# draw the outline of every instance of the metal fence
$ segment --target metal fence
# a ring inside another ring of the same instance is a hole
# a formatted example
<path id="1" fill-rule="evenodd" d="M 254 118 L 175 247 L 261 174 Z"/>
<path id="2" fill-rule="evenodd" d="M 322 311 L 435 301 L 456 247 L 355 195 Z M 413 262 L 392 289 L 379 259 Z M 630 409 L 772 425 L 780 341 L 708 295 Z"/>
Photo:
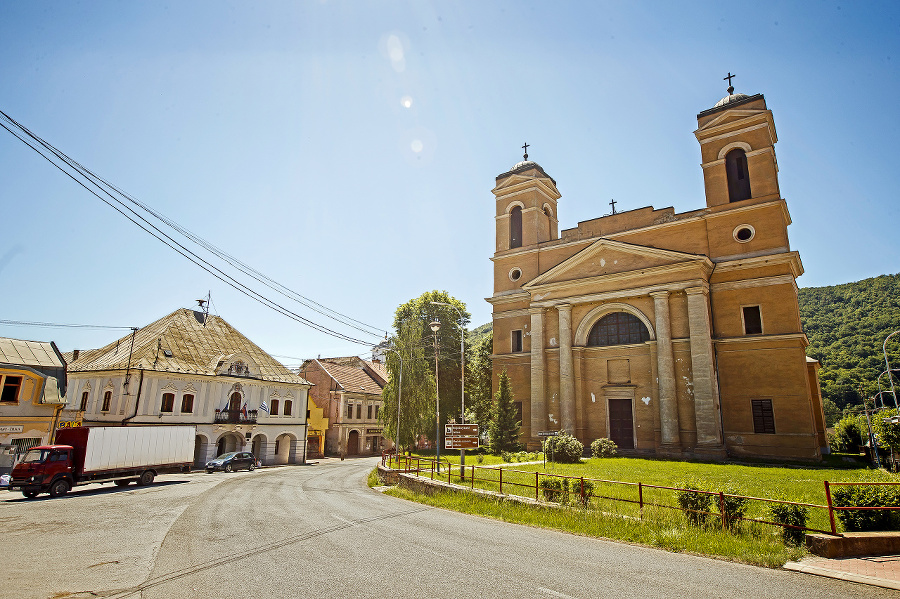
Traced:
<path id="1" fill-rule="evenodd" d="M 600 502 L 610 502 L 614 505 L 632 506 L 635 511 L 631 515 L 643 519 L 645 510 L 649 507 L 695 514 L 702 519 L 713 518 L 721 521 L 724 530 L 739 521 L 752 522 L 803 531 L 843 536 L 838 530 L 835 518 L 835 512 L 861 510 L 900 510 L 900 506 L 838 506 L 833 503 L 831 488 L 835 486 L 896 486 L 900 483 L 882 482 L 835 482 L 823 481 L 826 504 L 798 502 L 660 485 L 572 476 L 491 466 L 465 466 L 418 456 L 397 456 L 391 451 L 382 454 L 382 465 L 397 471 L 468 487 L 472 490 L 476 488 L 540 500 L 542 495 L 545 500 L 564 503 L 574 495 L 578 503 L 585 507 L 599 507 Z M 763 518 L 729 513 L 728 505 L 731 498 L 745 501 L 758 507 L 747 511 L 759 513 L 766 506 L 779 504 L 803 507 L 820 511 L 822 521 L 827 513 L 827 521 L 822 523 L 829 529 L 792 525 Z M 710 506 L 715 505 L 719 511 L 695 510 L 674 504 L 670 499 L 682 493 L 692 493 L 711 497 Z"/>

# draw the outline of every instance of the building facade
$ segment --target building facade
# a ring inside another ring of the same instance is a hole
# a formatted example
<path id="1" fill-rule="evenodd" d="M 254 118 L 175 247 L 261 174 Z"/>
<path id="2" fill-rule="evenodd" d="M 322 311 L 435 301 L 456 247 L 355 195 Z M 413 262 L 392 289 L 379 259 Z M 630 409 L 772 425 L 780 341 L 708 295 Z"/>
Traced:
<path id="1" fill-rule="evenodd" d="M 182 308 L 99 349 L 69 352 L 69 393 L 63 420 L 87 426 L 169 425 L 182 424 L 196 426 L 195 467 L 201 467 L 212 457 L 229 451 L 252 451 L 264 465 L 304 463 L 307 437 L 307 400 L 310 384 L 266 353 L 220 317 Z"/>
<path id="2" fill-rule="evenodd" d="M 10 472 L 16 459 L 31 447 L 52 442 L 61 411 L 65 404 L 66 384 L 66 362 L 54 343 L 0 338 L 0 475 Z"/>
<path id="3" fill-rule="evenodd" d="M 625 451 L 673 455 L 685 454 L 721 458 L 727 455 L 818 459 L 827 447 L 815 362 L 805 356 L 807 341 L 800 322 L 796 278 L 804 272 L 798 253 L 791 250 L 787 230 L 792 221 L 779 189 L 774 118 L 762 95 L 734 94 L 731 88 L 727 97 L 697 117 L 707 206 L 677 215 L 672 208 L 641 208 L 586 221 L 559 233 L 557 184 L 540 165 L 526 159 L 496 178 L 496 244 L 493 293 L 494 375 L 507 370 L 516 399 L 522 403 L 522 441 L 536 448 L 540 431 L 567 430 L 586 443 L 609 436 Z"/>
<path id="4" fill-rule="evenodd" d="M 383 427 L 380 422 L 382 403 L 381 392 L 388 378 L 381 362 L 363 360 L 357 357 L 340 357 L 309 360 L 304 363 L 300 375 L 314 385 L 309 393 L 313 402 L 324 409 L 328 417 L 329 426 L 325 438 L 325 451 L 328 456 L 350 456 L 379 454 L 391 445 L 383 436 Z"/>

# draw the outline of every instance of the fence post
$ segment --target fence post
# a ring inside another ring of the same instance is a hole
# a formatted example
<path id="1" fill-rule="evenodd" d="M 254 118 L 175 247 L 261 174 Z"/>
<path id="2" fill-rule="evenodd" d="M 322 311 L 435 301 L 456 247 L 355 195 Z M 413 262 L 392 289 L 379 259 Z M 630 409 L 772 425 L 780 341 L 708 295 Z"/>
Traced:
<path id="1" fill-rule="evenodd" d="M 474 478 L 475 472 L 475 467 L 473 464 L 471 467 L 471 476 L 470 480 L 471 484 L 471 489 L 474 490 L 474 484 L 475 476 Z"/>
<path id="2" fill-rule="evenodd" d="M 451 465 L 448 460 L 447 472 L 448 470 L 448 484 L 451 484 L 452 465 Z"/>
<path id="3" fill-rule="evenodd" d="M 435 469 L 435 465 L 434 460 L 432 460 L 430 461 L 431 469 L 431 480 L 434 480 Z"/>
<path id="4" fill-rule="evenodd" d="M 833 535 L 837 536 L 836 526 L 831 495 L 829 482 L 824 480 L 824 485 L 831 527 L 831 531 Z"/>
<path id="5" fill-rule="evenodd" d="M 503 475 L 502 477 L 503 469 L 499 467 L 499 490 L 500 494 L 503 494 L 502 488 L 503 480 Z"/>
<path id="6" fill-rule="evenodd" d="M 582 506 L 586 506 L 585 498 L 584 483 L 584 477 L 582 476 L 580 481 L 581 485 L 581 498 Z"/>
<path id="7" fill-rule="evenodd" d="M 535 498 L 537 502 L 539 499 L 539 472 L 535 471 Z"/>
<path id="8" fill-rule="evenodd" d="M 719 497 L 720 511 L 723 530 L 727 529 L 727 522 L 725 506 L 725 498 L 723 492 L 719 492 Z"/>
<path id="9" fill-rule="evenodd" d="M 643 499 L 642 488 L 642 484 L 640 481 L 638 484 L 639 496 L 639 501 L 640 517 L 642 520 L 643 516 L 644 504 Z"/>

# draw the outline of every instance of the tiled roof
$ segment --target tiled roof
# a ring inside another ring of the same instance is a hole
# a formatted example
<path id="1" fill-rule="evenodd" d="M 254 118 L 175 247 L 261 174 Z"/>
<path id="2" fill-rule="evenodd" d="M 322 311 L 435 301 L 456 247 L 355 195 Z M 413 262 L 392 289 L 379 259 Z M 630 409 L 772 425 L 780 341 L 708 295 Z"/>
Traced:
<path id="1" fill-rule="evenodd" d="M 175 312 L 137 330 L 132 340 L 131 333 L 99 349 L 79 352 L 78 360 L 69 360 L 69 372 L 83 372 L 113 370 L 136 369 L 207 375 L 215 375 L 221 360 L 231 355 L 241 353 L 250 357 L 258 367 L 263 380 L 292 383 L 309 384 L 305 380 L 285 367 L 235 329 L 222 318 L 212 315 L 207 316 L 205 327 L 203 313 L 185 309 L 180 309 Z M 67 359 L 72 358 L 72 353 L 67 353 Z"/>
<path id="2" fill-rule="evenodd" d="M 65 364 L 61 361 L 51 342 L 30 341 L 7 338 L 0 338 L 0 362 L 16 365 L 23 365 L 32 367 L 55 368 L 64 368 Z"/>
<path id="3" fill-rule="evenodd" d="M 370 375 L 360 368 L 340 364 L 324 360 L 317 360 L 321 368 L 327 372 L 345 391 L 351 392 L 375 394 L 381 395 L 382 387 Z"/>
<path id="4" fill-rule="evenodd" d="M 366 361 L 366 365 L 381 379 L 380 383 L 385 384 L 389 379 L 388 372 L 386 368 L 386 365 L 382 362 Z"/>

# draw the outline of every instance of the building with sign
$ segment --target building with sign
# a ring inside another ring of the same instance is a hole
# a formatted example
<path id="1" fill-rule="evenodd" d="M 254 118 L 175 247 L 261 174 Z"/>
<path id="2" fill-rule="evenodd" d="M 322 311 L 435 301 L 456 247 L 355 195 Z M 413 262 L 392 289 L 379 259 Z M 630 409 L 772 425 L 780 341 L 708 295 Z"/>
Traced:
<path id="1" fill-rule="evenodd" d="M 215 455 L 232 451 L 252 451 L 263 464 L 302 463 L 305 459 L 308 409 L 307 400 L 310 384 L 269 355 L 220 317 L 186 309 L 180 309 L 99 349 L 69 352 L 69 394 L 63 420 L 82 421 L 85 426 L 171 425 L 182 424 L 196 426 L 195 465 L 200 466 Z"/>
<path id="2" fill-rule="evenodd" d="M 382 405 L 381 392 L 387 381 L 387 373 L 380 361 L 364 361 L 357 357 L 307 359 L 301 367 L 301 376 L 314 385 L 310 392 L 311 399 L 327 413 L 329 425 L 325 440 L 325 450 L 328 455 L 340 456 L 370 455 L 377 454 L 392 445 L 383 438 L 383 430 L 379 420 Z"/>
<path id="3" fill-rule="evenodd" d="M 731 87 L 727 96 L 699 114 L 697 131 L 705 189 L 705 207 L 682 213 L 650 206 L 612 213 L 558 231 L 560 197 L 556 181 L 537 163 L 526 158 L 496 178 L 496 244 L 493 293 L 494 375 L 507 370 L 516 399 L 523 402 L 522 441 L 535 448 L 541 431 L 568 430 L 587 446 L 594 438 L 611 437 L 622 450 L 666 455 L 739 456 L 818 459 L 827 448 L 816 362 L 804 355 L 808 342 L 800 322 L 796 280 L 804 271 L 798 252 L 791 250 L 787 229 L 792 220 L 779 188 L 774 118 L 762 95 L 735 94 Z"/>
<path id="4" fill-rule="evenodd" d="M 65 404 L 66 384 L 66 362 L 54 343 L 0 338 L 0 474 L 8 473 L 14 464 L 15 459 L 30 447 L 52 441 L 61 411 Z"/>

